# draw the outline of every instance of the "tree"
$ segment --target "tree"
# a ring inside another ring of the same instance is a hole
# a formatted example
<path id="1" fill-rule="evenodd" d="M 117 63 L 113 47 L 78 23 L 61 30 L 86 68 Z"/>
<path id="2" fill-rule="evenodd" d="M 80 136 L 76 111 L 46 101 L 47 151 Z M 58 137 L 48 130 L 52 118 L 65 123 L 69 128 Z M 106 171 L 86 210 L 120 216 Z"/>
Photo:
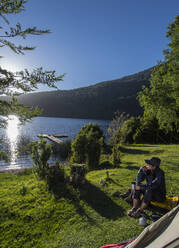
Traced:
<path id="1" fill-rule="evenodd" d="M 179 88 L 178 67 L 179 63 L 178 58 L 179 47 L 178 45 L 179 23 L 179 16 L 176 16 L 175 20 L 168 27 L 168 31 L 165 36 L 170 39 L 170 43 L 168 45 L 168 49 L 164 50 L 163 52 L 165 56 L 163 62 L 160 61 L 156 67 L 155 66 L 151 75 L 150 86 L 149 88 L 143 86 L 143 91 L 139 93 L 138 97 L 140 104 L 144 109 L 144 117 L 149 118 L 147 117 L 152 116 L 157 119 L 159 124 L 159 128 L 164 130 L 168 132 L 170 131 L 179 132 Z"/>
<path id="2" fill-rule="evenodd" d="M 10 114 L 15 114 L 19 116 L 21 122 L 28 120 L 37 115 L 41 112 L 38 108 L 31 108 L 19 103 L 16 98 L 19 94 L 27 93 L 36 89 L 37 89 L 39 84 L 43 84 L 56 89 L 55 83 L 62 80 L 64 75 L 56 76 L 56 72 L 54 70 L 50 71 L 44 71 L 42 67 L 36 69 L 30 72 L 26 69 L 15 73 L 11 72 L 4 68 L 0 67 L 0 96 L 8 96 L 8 99 L 1 98 L 0 103 L 0 115 L 7 116 Z M 25 51 L 29 50 L 33 50 L 36 48 L 34 47 L 18 45 L 13 42 L 16 38 L 20 38 L 25 39 L 30 35 L 39 35 L 46 34 L 50 33 L 50 30 L 41 30 L 36 27 L 23 29 L 20 23 L 18 23 L 13 27 L 8 20 L 8 16 L 11 15 L 18 14 L 25 9 L 24 6 L 27 0 L 0 0 L 0 17 L 3 21 L 0 27 L 0 47 L 7 47 L 17 54 L 21 54 L 24 55 Z M 1 124 L 5 124 L 5 120 L 2 122 L 1 120 Z"/>
<path id="3" fill-rule="evenodd" d="M 120 162 L 121 164 L 120 152 L 119 148 L 121 141 L 121 128 L 125 122 L 129 117 L 129 115 L 128 114 L 116 112 L 114 117 L 108 129 L 108 133 L 110 137 L 110 143 L 112 147 L 112 161 L 114 166 L 119 166 Z"/>
<path id="4" fill-rule="evenodd" d="M 98 125 L 93 123 L 89 123 L 89 124 L 84 125 L 78 134 L 76 138 L 72 144 L 72 153 L 71 162 L 76 163 L 86 163 L 88 168 L 88 170 L 92 170 L 98 168 L 102 147 L 104 146 L 104 139 L 103 132 Z"/>

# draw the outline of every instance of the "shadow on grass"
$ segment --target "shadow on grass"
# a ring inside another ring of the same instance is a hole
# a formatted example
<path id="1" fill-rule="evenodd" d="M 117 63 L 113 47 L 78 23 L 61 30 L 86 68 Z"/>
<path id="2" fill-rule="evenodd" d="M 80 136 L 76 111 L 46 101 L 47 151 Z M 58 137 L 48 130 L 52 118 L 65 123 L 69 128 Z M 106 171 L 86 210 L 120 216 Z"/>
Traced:
<path id="1" fill-rule="evenodd" d="M 123 147 L 120 147 L 119 150 L 124 153 L 133 154 L 149 154 L 150 152 L 149 151 L 145 151 L 138 149 L 131 149 Z"/>
<path id="2" fill-rule="evenodd" d="M 126 169 L 133 170 L 139 170 L 141 168 L 137 166 L 131 166 L 129 165 L 125 167 Z"/>
<path id="3" fill-rule="evenodd" d="M 119 186 L 124 186 L 120 184 L 116 182 L 116 181 L 111 178 L 110 178 L 106 180 L 107 182 L 115 184 Z"/>
<path id="4" fill-rule="evenodd" d="M 107 160 L 107 161 L 102 162 L 99 167 L 101 169 L 108 169 L 113 168 L 113 164 Z"/>
<path id="5" fill-rule="evenodd" d="M 132 147 L 140 147 L 138 146 L 147 147 L 158 147 L 158 145 L 156 144 L 141 144 L 143 145 L 139 144 L 132 144 Z"/>
<path id="6" fill-rule="evenodd" d="M 126 169 L 133 170 L 139 170 L 140 168 L 140 166 L 135 166 L 133 162 L 124 162 L 122 163 L 126 165 L 120 168 Z"/>
<path id="7" fill-rule="evenodd" d="M 63 185 L 56 187 L 56 189 L 51 192 L 54 194 L 55 198 L 57 201 L 61 199 L 62 198 L 68 199 L 75 207 L 76 208 L 76 212 L 80 215 L 86 217 L 86 218 L 90 224 L 95 225 L 97 225 L 96 221 L 91 218 L 86 212 L 82 206 L 79 204 L 80 200 L 77 192 L 78 192 L 72 185 L 68 184 L 63 184 Z"/>
<path id="8" fill-rule="evenodd" d="M 109 197 L 102 191 L 99 188 L 92 184 L 88 181 L 87 180 L 84 186 L 83 184 L 83 187 L 79 189 L 80 193 L 80 199 L 84 201 L 98 213 L 103 217 L 108 218 L 106 219 L 114 220 L 120 217 L 122 217 L 125 213 L 125 209 L 118 205 Z"/>

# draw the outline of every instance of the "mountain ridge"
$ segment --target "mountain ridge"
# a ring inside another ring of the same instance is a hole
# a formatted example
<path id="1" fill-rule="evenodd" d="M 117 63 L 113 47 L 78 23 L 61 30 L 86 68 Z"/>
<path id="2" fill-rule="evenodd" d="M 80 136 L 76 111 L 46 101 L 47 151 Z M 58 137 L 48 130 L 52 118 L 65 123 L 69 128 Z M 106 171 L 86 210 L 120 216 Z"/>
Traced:
<path id="1" fill-rule="evenodd" d="M 137 93 L 142 89 L 142 85 L 149 85 L 149 81 L 152 69 L 153 68 L 149 68 L 149 69 L 130 75 L 117 79 L 100 82 L 86 87 L 81 87 L 76 89 L 66 90 L 60 90 L 41 92 L 37 92 L 19 96 L 18 98 L 20 102 L 29 106 L 38 106 L 44 110 L 42 116 L 51 117 L 55 117 L 91 119 L 103 119 L 110 120 L 113 118 L 116 111 L 129 113 L 129 114 L 134 116 L 142 114 L 142 110 L 138 103 L 136 99 Z"/>

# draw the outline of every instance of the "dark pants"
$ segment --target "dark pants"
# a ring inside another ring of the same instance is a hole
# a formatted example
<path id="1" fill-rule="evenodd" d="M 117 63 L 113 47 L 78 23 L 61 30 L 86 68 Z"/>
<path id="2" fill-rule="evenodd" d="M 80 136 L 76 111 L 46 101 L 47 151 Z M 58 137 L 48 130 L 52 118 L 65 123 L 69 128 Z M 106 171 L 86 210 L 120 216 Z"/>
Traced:
<path id="1" fill-rule="evenodd" d="M 136 199 L 140 200 L 141 194 L 143 194 L 143 196 L 142 201 L 146 204 L 148 205 L 151 201 L 163 202 L 166 199 L 164 195 L 163 195 L 157 190 L 152 190 L 146 189 L 145 187 L 139 190 L 135 190 L 134 193 L 133 198 Z"/>

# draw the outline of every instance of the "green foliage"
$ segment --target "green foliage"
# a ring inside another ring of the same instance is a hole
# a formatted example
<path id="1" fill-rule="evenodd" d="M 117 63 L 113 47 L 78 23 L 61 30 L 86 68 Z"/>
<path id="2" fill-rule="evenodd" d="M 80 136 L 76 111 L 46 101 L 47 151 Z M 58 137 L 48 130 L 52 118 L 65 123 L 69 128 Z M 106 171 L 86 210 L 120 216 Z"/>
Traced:
<path id="1" fill-rule="evenodd" d="M 83 126 L 72 145 L 72 154 L 71 161 L 77 163 L 87 163 L 88 169 L 91 170 L 98 168 L 101 151 L 104 143 L 104 139 L 103 132 L 97 124 L 88 124 L 84 126 Z"/>
<path id="2" fill-rule="evenodd" d="M 27 188 L 24 184 L 23 182 L 19 191 L 22 196 L 25 196 L 27 192 Z"/>
<path id="3" fill-rule="evenodd" d="M 7 96 L 10 98 L 5 98 L 0 100 L 0 115 L 7 116 L 11 114 L 19 115 L 21 121 L 23 122 L 30 119 L 34 116 L 40 115 L 41 111 L 36 107 L 27 107 L 22 104 L 18 103 L 16 96 L 25 93 L 32 91 L 38 88 L 38 84 L 43 84 L 51 87 L 56 88 L 55 82 L 62 80 L 64 75 L 58 76 L 54 75 L 56 74 L 54 70 L 43 70 L 42 67 L 35 69 L 31 72 L 26 69 L 23 71 L 15 72 L 11 72 L 4 68 L 0 67 L 0 96 Z M 17 54 L 23 54 L 27 50 L 34 50 L 35 47 L 17 44 L 17 38 L 26 39 L 30 35 L 36 35 L 47 34 L 51 31 L 47 30 L 41 30 L 36 27 L 31 28 L 31 27 L 23 29 L 20 23 L 15 24 L 13 27 L 8 19 L 9 15 L 14 14 L 18 14 L 25 9 L 26 0 L 15 1 L 5 0 L 0 1 L 0 17 L 2 21 L 0 29 L 0 48 L 2 49 L 5 47 L 9 48 Z"/>
<path id="4" fill-rule="evenodd" d="M 71 151 L 71 140 L 66 140 L 59 144 L 55 143 L 52 144 L 52 148 L 53 154 L 56 158 L 68 159 L 70 157 Z"/>
<path id="5" fill-rule="evenodd" d="M 82 163 L 86 162 L 86 145 L 87 141 L 86 136 L 85 134 L 79 133 L 76 138 L 74 142 L 72 144 L 72 154 L 71 161 L 77 163 Z"/>
<path id="6" fill-rule="evenodd" d="M 113 147 L 114 145 L 115 144 L 119 144 L 120 142 L 120 131 L 121 127 L 124 122 L 128 117 L 129 116 L 124 113 L 122 113 L 122 114 L 118 112 L 116 112 L 114 117 L 110 124 L 110 125 L 108 129 L 108 133 L 110 137 L 110 143 Z"/>
<path id="7" fill-rule="evenodd" d="M 144 109 L 144 117 L 154 116 L 158 121 L 159 127 L 167 132 L 171 131 L 178 132 L 179 130 L 179 91 L 178 68 L 178 43 L 179 21 L 179 16 L 176 16 L 175 20 L 168 27 L 168 31 L 166 35 L 170 40 L 170 42 L 168 45 L 168 49 L 164 51 L 165 59 L 163 62 L 159 62 L 157 66 L 153 70 L 151 77 L 150 84 L 149 88 L 143 86 L 143 91 L 139 93 L 138 97 L 140 104 Z"/>
<path id="8" fill-rule="evenodd" d="M 124 122 L 121 126 L 120 133 L 120 137 L 121 143 L 127 143 L 131 144 L 134 143 L 134 136 L 136 132 L 137 129 L 140 128 L 141 123 L 140 121 L 140 117 L 132 117 L 128 119 L 124 121 Z"/>
<path id="9" fill-rule="evenodd" d="M 133 136 L 134 143 L 142 143 L 159 144 L 165 144 L 178 143 L 179 141 L 179 132 L 174 131 L 166 131 L 166 129 L 161 129 L 159 125 L 158 120 L 153 116 L 150 116 L 146 117 L 141 117 L 140 120 L 139 124 L 134 135 Z"/>
<path id="10" fill-rule="evenodd" d="M 135 134 L 133 136 L 134 143 L 146 143 L 155 144 L 159 142 L 161 143 L 165 143 L 163 139 L 163 141 L 160 139 L 159 139 L 161 132 L 161 131 L 159 128 L 158 122 L 156 118 L 152 116 L 151 116 L 147 118 L 142 118 L 141 117 L 140 122 Z"/>
<path id="11" fill-rule="evenodd" d="M 110 125 L 108 129 L 108 132 L 110 136 L 110 143 L 112 147 L 112 162 L 114 167 L 119 166 L 120 162 L 120 155 L 119 146 L 121 142 L 121 128 L 126 120 L 129 118 L 129 115 L 122 113 L 117 112 L 116 111 L 115 116 Z"/>
<path id="12" fill-rule="evenodd" d="M 114 168 L 119 167 L 121 162 L 121 158 L 120 149 L 119 151 L 120 145 L 119 144 L 115 144 L 112 148 L 112 163 Z"/>
<path id="13" fill-rule="evenodd" d="M 49 167 L 48 167 L 47 171 L 46 178 L 47 185 L 49 190 L 51 191 L 56 195 L 58 194 L 59 190 L 63 187 L 65 180 L 66 176 L 65 178 L 65 173 L 64 168 L 63 168 L 58 164 L 54 164 L 56 165 L 53 165 Z"/>
<path id="14" fill-rule="evenodd" d="M 106 170 L 97 170 L 89 172 L 86 176 L 86 183 L 76 191 L 69 185 L 69 189 L 60 199 L 56 199 L 46 188 L 45 182 L 41 180 L 36 180 L 33 174 L 26 174 L 0 173 L 0 181 L 1 185 L 0 198 L 0 243 L 2 248 L 18 248 L 22 247 L 45 248 L 53 247 L 74 248 L 98 248 L 105 244 L 118 243 L 131 238 L 136 237 L 144 230 L 138 223 L 138 219 L 130 218 L 126 215 L 127 210 L 131 208 L 129 204 L 119 197 L 114 197 L 114 192 L 125 192 L 130 186 L 130 182 L 134 181 L 139 167 L 143 165 L 144 161 L 147 157 L 157 156 L 161 158 L 161 167 L 164 171 L 166 176 L 167 193 L 173 196 L 177 196 L 179 191 L 179 170 L 178 166 L 179 156 L 179 145 L 152 145 L 143 144 L 139 145 L 131 145 L 123 146 L 121 169 L 108 169 L 110 181 L 107 181 L 107 185 L 103 186 L 102 182 L 106 182 Z M 25 196 L 19 193 L 23 183 L 27 190 Z M 150 215 L 153 212 L 146 212 Z M 149 225 L 152 222 L 148 221 Z"/>
<path id="15" fill-rule="evenodd" d="M 44 139 L 43 139 L 39 142 L 36 141 L 31 143 L 32 147 L 32 152 L 31 157 L 34 163 L 34 168 L 35 174 L 36 172 L 40 179 L 46 179 L 47 175 L 49 171 L 49 166 L 48 161 L 52 153 L 52 149 L 50 144 L 47 144 L 46 140 Z"/>
<path id="16" fill-rule="evenodd" d="M 3 116 L 13 115 L 17 115 L 22 123 L 29 120 L 33 117 L 38 115 L 43 112 L 37 107 L 29 107 L 17 101 L 17 96 L 37 89 L 39 84 L 47 85 L 48 87 L 57 88 L 55 84 L 57 81 L 61 81 L 65 75 L 56 76 L 56 72 L 53 70 L 46 70 L 44 71 L 42 67 L 29 71 L 26 69 L 23 71 L 16 72 L 12 72 L 0 66 L 0 115 Z M 24 6 L 27 1 L 25 0 L 17 0 L 13 1 L 9 0 L 0 0 L 0 17 L 1 21 L 0 32 L 0 48 L 2 49 L 6 47 L 12 51 L 17 54 L 24 54 L 24 52 L 29 50 L 33 50 L 36 48 L 29 46 L 16 44 L 18 39 L 26 39 L 30 35 L 36 35 L 47 34 L 51 31 L 47 30 L 41 30 L 36 27 L 23 29 L 20 23 L 18 23 L 13 27 L 8 19 L 9 15 L 14 14 L 18 14 L 26 8 Z M 0 127 L 4 127 L 7 123 L 7 119 L 0 118 Z M 1 150 L 0 159 L 7 159 L 7 156 Z M 1 55 L 0 59 L 2 59 Z"/>
<path id="17" fill-rule="evenodd" d="M 138 143 L 138 144 L 143 143 L 158 144 L 158 143 L 162 144 L 177 143 L 179 142 L 179 132 L 175 131 L 171 131 L 167 132 L 165 129 L 161 129 L 159 125 L 158 121 L 155 117 L 151 115 L 152 116 L 138 117 L 132 117 L 125 121 L 124 122 L 121 126 L 120 131 L 120 139 L 121 143 L 127 144 Z"/>
<path id="18" fill-rule="evenodd" d="M 26 155 L 30 154 L 32 149 L 31 145 L 28 145 L 32 142 L 32 138 L 29 136 L 23 135 L 19 137 L 17 143 L 17 155 Z"/>
<path id="19" fill-rule="evenodd" d="M 4 153 L 6 152 L 0 151 L 0 160 L 5 160 L 3 161 L 9 162 L 10 160 L 9 156 L 7 155 L 9 154 Z"/>
<path id="20" fill-rule="evenodd" d="M 95 136 L 92 130 L 86 134 L 87 143 L 86 146 L 87 161 L 88 169 L 91 170 L 98 168 L 100 157 L 101 152 L 103 144 L 104 137 L 97 138 L 96 135 Z"/>
<path id="21" fill-rule="evenodd" d="M 80 165 L 78 164 L 72 164 L 70 167 L 70 173 L 72 184 L 75 186 L 80 186 L 83 182 L 84 184 L 85 179 L 86 171 L 87 173 L 85 166 L 85 164 Z"/>
<path id="22" fill-rule="evenodd" d="M 35 141 L 28 145 L 32 147 L 32 151 L 31 158 L 33 159 L 34 163 L 34 173 L 38 175 L 39 178 L 44 180 L 46 182 L 48 190 L 52 192 L 53 192 L 56 197 L 60 194 L 60 190 L 64 187 L 65 182 L 65 178 L 66 178 L 64 169 L 57 163 L 58 164 L 53 165 L 49 165 L 48 161 L 52 153 L 52 148 L 51 144 L 47 144 L 46 140 L 42 138 L 40 142 Z"/>

